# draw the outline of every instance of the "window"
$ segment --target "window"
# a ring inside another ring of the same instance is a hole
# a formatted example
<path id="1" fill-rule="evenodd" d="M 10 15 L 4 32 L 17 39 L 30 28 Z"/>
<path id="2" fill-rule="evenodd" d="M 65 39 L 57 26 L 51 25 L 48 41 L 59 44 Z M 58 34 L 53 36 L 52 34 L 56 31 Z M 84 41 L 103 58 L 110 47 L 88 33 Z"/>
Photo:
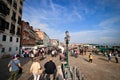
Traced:
<path id="1" fill-rule="evenodd" d="M 9 23 L 7 22 L 5 22 L 5 28 L 8 29 L 9 29 Z"/>
<path id="2" fill-rule="evenodd" d="M 3 35 L 2 41 L 6 41 L 6 35 Z"/>
<path id="3" fill-rule="evenodd" d="M 1 17 L 0 20 L 0 30 L 5 31 L 5 22 Z"/>
<path id="4" fill-rule="evenodd" d="M 20 28 L 17 28 L 17 32 L 16 35 L 20 35 Z"/>
<path id="5" fill-rule="evenodd" d="M 13 10 L 12 19 L 12 20 L 16 21 L 16 14 Z"/>
<path id="6" fill-rule="evenodd" d="M 20 4 L 23 5 L 23 3 L 24 2 L 20 1 Z"/>
<path id="7" fill-rule="evenodd" d="M 10 33 L 15 34 L 15 25 L 13 24 L 11 24 Z"/>
<path id="8" fill-rule="evenodd" d="M 12 49 L 10 46 L 9 49 L 10 53 Z"/>
<path id="9" fill-rule="evenodd" d="M 15 1 L 13 5 L 13 6 L 15 10 L 17 9 L 17 5 Z"/>
<path id="10" fill-rule="evenodd" d="M 18 40 L 20 39 L 16 38 L 16 42 L 18 42 Z"/>
<path id="11" fill-rule="evenodd" d="M 10 37 L 10 42 L 12 42 L 12 37 Z"/>
<path id="12" fill-rule="evenodd" d="M 5 48 L 2 48 L 1 51 L 1 53 L 5 52 Z"/>
<path id="13" fill-rule="evenodd" d="M 9 15 L 10 10 L 4 2 L 0 0 L 0 13 L 1 13 L 6 16 L 8 13 Z"/>
<path id="14" fill-rule="evenodd" d="M 7 0 L 11 6 L 12 3 L 12 0 Z"/>
<path id="15" fill-rule="evenodd" d="M 22 16 L 22 10 L 23 9 L 19 8 L 19 12 Z"/>
<path id="16" fill-rule="evenodd" d="M 19 15 L 18 20 L 18 24 L 21 24 L 21 17 Z"/>
<path id="17" fill-rule="evenodd" d="M 9 23 L 4 20 L 0 18 L 0 30 L 4 30 L 3 31 L 6 29 L 9 29 Z"/>
<path id="18" fill-rule="evenodd" d="M 16 52 L 18 49 L 18 47 L 16 47 Z"/>
<path id="19" fill-rule="evenodd" d="M 0 17 L 0 27 L 2 27 L 2 21 L 3 21 Z"/>

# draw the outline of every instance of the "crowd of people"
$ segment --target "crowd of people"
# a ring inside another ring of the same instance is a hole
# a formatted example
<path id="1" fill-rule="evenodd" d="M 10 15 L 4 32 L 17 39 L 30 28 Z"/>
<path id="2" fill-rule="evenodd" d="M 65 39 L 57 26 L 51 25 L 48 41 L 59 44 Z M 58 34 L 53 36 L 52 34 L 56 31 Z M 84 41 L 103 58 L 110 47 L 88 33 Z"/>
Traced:
<path id="1" fill-rule="evenodd" d="M 56 57 L 60 52 L 61 54 L 61 50 L 58 48 L 52 47 L 54 48 L 46 48 L 30 49 L 26 49 L 22 50 L 22 53 L 20 54 L 16 54 L 12 57 L 12 61 L 11 59 L 8 65 L 8 68 L 11 68 L 10 72 L 10 76 L 8 80 L 17 80 L 19 73 L 20 75 L 19 70 L 21 66 L 21 63 L 19 59 L 19 57 L 25 58 L 27 57 L 28 59 L 28 57 L 32 59 L 33 62 L 30 68 L 30 73 L 33 74 L 34 80 L 40 80 L 40 78 L 42 75 L 42 73 L 46 75 L 43 76 L 45 76 L 47 80 L 49 80 L 51 79 L 49 78 L 53 78 L 50 76 L 53 75 L 53 77 L 54 78 L 50 80 L 55 80 L 53 79 L 55 79 L 55 75 L 57 70 L 56 68 L 56 64 L 53 62 L 52 57 Z M 44 59 L 45 57 L 46 59 L 46 55 L 51 55 L 51 57 L 48 62 L 47 61 L 44 65 L 44 69 L 46 70 L 42 71 L 41 63 L 40 65 L 40 60 Z M 41 73 L 38 71 L 41 70 Z"/>
<path id="2" fill-rule="evenodd" d="M 41 66 L 40 61 L 38 57 L 34 57 L 33 59 L 32 57 L 32 61 L 33 61 L 30 67 L 30 74 L 32 74 L 34 78 L 34 80 L 43 80 L 39 78 L 42 77 L 42 74 L 45 74 L 43 75 L 46 79 L 47 80 L 55 80 L 56 78 L 57 68 L 55 63 L 53 61 L 51 56 L 48 61 L 44 64 L 44 70 Z M 8 69 L 9 68 L 11 67 L 10 74 L 10 76 L 8 80 L 18 80 L 18 76 L 23 73 L 19 73 L 19 70 L 21 66 L 21 63 L 19 59 L 20 56 L 18 54 L 14 56 L 12 60 L 11 59 L 8 65 Z"/>
<path id="3" fill-rule="evenodd" d="M 107 54 L 108 60 L 108 62 L 111 62 L 112 56 L 114 56 L 116 64 L 117 63 L 119 63 L 118 60 L 119 55 L 118 57 L 118 51 L 116 49 L 114 52 L 110 51 L 109 50 Z"/>
<path id="4" fill-rule="evenodd" d="M 53 62 L 52 57 L 57 57 L 55 56 L 59 55 L 61 61 L 62 59 L 64 60 L 66 59 L 66 55 L 68 55 L 64 50 L 63 54 L 60 49 L 56 48 L 37 48 L 39 49 L 31 50 L 24 49 L 20 55 L 16 54 L 18 55 L 14 55 L 12 61 L 11 59 L 8 65 L 8 68 L 11 68 L 10 72 L 10 76 L 8 80 L 17 80 L 17 76 L 19 75 L 19 69 L 21 69 L 21 64 L 19 58 L 20 57 L 30 57 L 32 59 L 33 63 L 31 65 L 30 69 L 30 73 L 33 74 L 34 78 L 34 80 L 40 80 L 40 77 L 43 76 L 42 73 L 46 74 L 44 75 L 47 79 L 48 80 L 55 80 L 55 75 L 57 71 L 56 66 L 57 65 Z M 81 49 L 78 50 L 74 49 L 70 49 L 68 53 L 71 53 L 69 54 L 77 58 L 78 55 L 84 55 L 82 54 L 86 55 L 87 49 L 85 51 Z M 110 62 L 113 55 L 115 58 L 115 62 L 118 63 L 119 63 L 118 58 L 118 52 L 116 49 L 114 52 L 110 51 L 107 52 L 108 62 Z M 43 70 L 39 61 L 44 58 L 46 58 L 46 55 L 51 55 L 50 59 L 49 60 L 49 61 L 44 64 L 44 69 L 46 70 Z M 91 63 L 95 62 L 94 61 L 94 56 L 93 58 L 94 53 L 90 52 L 88 57 L 88 61 Z M 41 72 L 38 71 L 40 70 Z M 51 79 L 52 78 L 54 79 Z"/>
<path id="5" fill-rule="evenodd" d="M 45 55 L 51 55 L 52 57 L 56 57 L 60 52 L 61 54 L 61 50 L 58 48 L 54 47 L 50 48 L 44 47 L 43 48 L 33 49 L 29 49 L 27 48 L 22 50 L 22 53 L 19 55 L 22 57 L 31 57 L 31 58 L 35 57 L 39 57 L 39 59 L 44 59 L 45 57 Z"/>

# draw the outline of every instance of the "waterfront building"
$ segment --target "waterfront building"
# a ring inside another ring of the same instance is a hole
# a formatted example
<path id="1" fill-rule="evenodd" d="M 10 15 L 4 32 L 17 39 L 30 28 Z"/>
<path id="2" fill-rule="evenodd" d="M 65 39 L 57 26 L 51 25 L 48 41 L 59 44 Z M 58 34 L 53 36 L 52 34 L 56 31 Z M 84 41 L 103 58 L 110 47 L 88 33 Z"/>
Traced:
<path id="1" fill-rule="evenodd" d="M 37 35 L 39 39 L 39 41 L 37 41 L 38 45 L 38 47 L 46 47 L 50 46 L 50 39 L 48 35 L 44 32 L 39 29 L 34 29 L 34 30 Z"/>
<path id="2" fill-rule="evenodd" d="M 21 23 L 22 14 L 23 4 L 24 0 L 0 0 L 0 55 L 7 54 L 7 53 L 13 55 L 11 54 L 19 53 L 20 43 L 20 39 Z"/>
<path id="3" fill-rule="evenodd" d="M 36 35 L 35 31 L 34 31 L 32 26 L 30 26 L 29 22 L 22 21 L 21 24 L 21 36 L 20 41 L 21 39 L 20 44 L 21 49 L 26 48 L 34 48 L 34 47 L 36 44 L 37 35 Z"/>

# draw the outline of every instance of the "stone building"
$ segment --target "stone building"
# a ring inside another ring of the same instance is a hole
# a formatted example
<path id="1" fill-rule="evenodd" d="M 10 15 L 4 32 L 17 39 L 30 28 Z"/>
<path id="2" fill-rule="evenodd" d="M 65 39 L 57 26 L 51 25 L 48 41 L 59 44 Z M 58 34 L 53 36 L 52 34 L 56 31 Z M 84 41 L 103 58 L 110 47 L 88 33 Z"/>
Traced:
<path id="1" fill-rule="evenodd" d="M 12 54 L 19 53 L 20 42 L 20 38 L 21 22 L 22 14 L 23 4 L 24 0 L 0 0 L 0 55 L 2 55 L 6 53 Z"/>
<path id="2" fill-rule="evenodd" d="M 59 45 L 59 40 L 57 39 L 50 39 L 51 46 L 53 46 L 58 47 Z"/>
<path id="3" fill-rule="evenodd" d="M 20 44 L 21 48 L 33 48 L 36 44 L 37 36 L 35 32 L 36 31 L 34 31 L 32 26 L 30 26 L 28 22 L 22 21 L 21 24 L 21 39 Z"/>
<path id="4" fill-rule="evenodd" d="M 39 29 L 34 29 L 34 30 L 37 35 L 39 39 L 38 44 L 40 47 L 44 46 L 45 47 L 50 46 L 50 39 L 48 35 L 44 32 Z"/>

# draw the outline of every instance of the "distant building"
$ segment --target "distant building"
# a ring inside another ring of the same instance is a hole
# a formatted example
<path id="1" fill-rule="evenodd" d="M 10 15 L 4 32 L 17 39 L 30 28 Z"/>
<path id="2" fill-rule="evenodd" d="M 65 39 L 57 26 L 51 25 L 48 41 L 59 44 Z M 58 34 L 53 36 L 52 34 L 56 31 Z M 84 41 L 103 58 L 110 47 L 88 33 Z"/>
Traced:
<path id="1" fill-rule="evenodd" d="M 22 12 L 23 4 L 24 0 L 0 0 L 0 55 L 7 53 L 12 54 L 19 53 L 20 41 L 20 36 L 21 24 Z"/>
<path id="2" fill-rule="evenodd" d="M 20 41 L 21 45 L 20 43 L 21 47 L 21 48 L 28 47 L 34 47 L 36 44 L 36 39 L 37 35 L 36 35 L 35 31 L 34 31 L 32 26 L 30 26 L 28 22 L 22 21 L 21 24 L 21 43 Z"/>
<path id="3" fill-rule="evenodd" d="M 39 29 L 34 29 L 34 30 L 37 35 L 39 39 L 38 42 L 37 40 L 38 45 L 42 47 L 42 46 L 46 47 L 50 46 L 50 39 L 48 35 L 44 32 Z"/>
<path id="4" fill-rule="evenodd" d="M 55 47 L 59 46 L 59 40 L 57 39 L 50 39 L 51 46 L 57 46 Z"/>

